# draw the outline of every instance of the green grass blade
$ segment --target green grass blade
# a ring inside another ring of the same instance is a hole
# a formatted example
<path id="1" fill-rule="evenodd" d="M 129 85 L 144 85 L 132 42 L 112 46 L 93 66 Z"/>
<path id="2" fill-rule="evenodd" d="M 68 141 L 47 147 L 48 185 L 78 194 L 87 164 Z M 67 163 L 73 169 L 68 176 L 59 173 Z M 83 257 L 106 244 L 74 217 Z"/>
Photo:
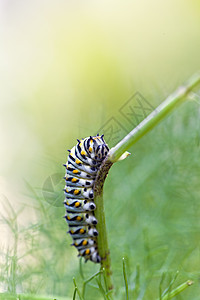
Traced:
<path id="1" fill-rule="evenodd" d="M 123 265 L 123 274 L 125 286 L 126 298 L 126 300 L 129 300 L 129 295 L 128 284 L 126 270 L 125 259 L 124 258 L 122 259 Z"/>
<path id="2" fill-rule="evenodd" d="M 177 269 L 177 273 L 176 271 L 175 275 L 170 282 L 169 285 L 162 294 L 161 297 L 162 297 L 168 293 L 168 295 L 169 295 L 172 288 L 172 286 L 174 283 L 179 274 L 179 272 Z"/>
<path id="3" fill-rule="evenodd" d="M 162 285 L 166 276 L 166 272 L 163 272 L 161 278 L 159 286 L 159 300 L 162 300 Z"/>
<path id="4" fill-rule="evenodd" d="M 96 281 L 98 285 L 100 291 L 104 298 L 104 300 L 109 300 L 107 296 L 101 283 L 101 279 L 100 281 L 96 276 Z"/>
<path id="5" fill-rule="evenodd" d="M 82 256 L 79 261 L 79 272 L 82 279 L 85 280 L 85 279 L 82 266 Z"/>
<path id="6" fill-rule="evenodd" d="M 73 300 L 77 299 L 76 298 L 77 288 L 75 287 L 73 296 Z"/>
<path id="7" fill-rule="evenodd" d="M 182 292 L 183 291 L 187 288 L 193 284 L 193 281 L 189 280 L 180 285 L 170 292 L 164 295 L 165 296 L 160 299 L 162 300 L 166 300 L 171 299 Z"/>
<path id="8" fill-rule="evenodd" d="M 135 297 L 137 300 L 140 290 L 140 265 L 138 264 L 136 265 L 136 269 L 135 284 L 135 288 L 134 293 L 135 291 Z"/>
<path id="9" fill-rule="evenodd" d="M 77 286 L 75 278 L 73 276 L 73 282 L 76 290 L 79 296 L 80 300 L 84 300 L 84 299 L 81 294 Z M 75 291 L 74 292 L 75 294 Z"/>
<path id="10" fill-rule="evenodd" d="M 84 299 L 86 285 L 93 279 L 101 273 L 102 271 L 101 270 L 97 272 L 90 277 L 86 280 L 84 280 L 82 290 L 82 296 Z"/>

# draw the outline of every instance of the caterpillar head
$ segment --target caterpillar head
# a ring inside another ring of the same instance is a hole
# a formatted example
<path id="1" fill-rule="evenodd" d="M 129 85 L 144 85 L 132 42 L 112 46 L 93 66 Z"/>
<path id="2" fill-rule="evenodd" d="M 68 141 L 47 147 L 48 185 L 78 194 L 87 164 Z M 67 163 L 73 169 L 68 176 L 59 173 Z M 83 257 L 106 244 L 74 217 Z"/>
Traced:
<path id="1" fill-rule="evenodd" d="M 102 136 L 96 135 L 98 136 L 90 136 L 88 139 L 87 145 L 88 147 L 88 151 L 90 154 L 91 158 L 95 160 L 102 161 L 107 155 L 109 151 L 109 149 L 103 138 L 103 134 Z"/>

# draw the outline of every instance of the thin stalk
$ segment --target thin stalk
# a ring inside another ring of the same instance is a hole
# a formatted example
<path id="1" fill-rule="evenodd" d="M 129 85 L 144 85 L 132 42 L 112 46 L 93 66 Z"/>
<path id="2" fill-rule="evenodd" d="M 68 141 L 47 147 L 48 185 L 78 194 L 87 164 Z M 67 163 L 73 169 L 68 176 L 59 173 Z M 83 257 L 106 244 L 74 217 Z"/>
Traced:
<path id="1" fill-rule="evenodd" d="M 161 278 L 159 286 L 159 300 L 162 300 L 162 285 L 166 276 L 166 272 L 163 272 Z"/>
<path id="2" fill-rule="evenodd" d="M 105 277 L 106 281 L 106 285 L 108 288 L 108 290 L 112 290 L 113 288 L 112 272 L 111 267 L 111 262 L 110 253 L 108 245 L 107 233 L 106 226 L 104 209 L 103 194 L 103 185 L 107 174 L 109 170 L 112 165 L 112 163 L 108 162 L 106 162 L 102 164 L 101 168 L 97 174 L 97 177 L 95 181 L 94 188 L 94 197 L 96 206 L 95 215 L 98 221 L 97 228 L 99 234 L 97 238 L 98 248 L 99 254 L 102 259 L 101 262 L 101 269 L 104 270 Z"/>
<path id="3" fill-rule="evenodd" d="M 86 280 L 84 280 L 82 290 L 82 297 L 84 300 L 85 295 L 85 291 L 86 285 L 100 274 L 103 272 L 101 270 L 99 271 L 94 274 L 89 278 Z"/>
<path id="4" fill-rule="evenodd" d="M 73 281 L 75 289 L 73 297 L 77 296 L 76 295 L 76 291 L 79 296 L 80 300 L 84 300 L 82 297 L 81 292 L 80 292 L 76 283 L 76 281 L 74 277 L 73 276 Z"/>
<path id="5" fill-rule="evenodd" d="M 102 295 L 103 295 L 104 299 L 105 300 L 109 300 L 109 299 L 102 285 L 101 280 L 100 281 L 97 277 L 96 280 L 96 281 L 98 285 L 99 289 L 100 290 Z"/>
<path id="6" fill-rule="evenodd" d="M 200 83 L 200 73 L 197 73 L 190 78 L 183 86 L 181 86 L 162 103 L 148 116 L 126 136 L 114 147 L 110 149 L 109 156 L 109 160 L 113 163 L 117 161 L 123 153 L 140 139 L 148 132 L 151 130 L 162 120 L 179 105 L 184 101 L 185 97 L 189 94 L 192 89 Z"/>
<path id="7" fill-rule="evenodd" d="M 173 285 L 179 274 L 179 273 L 178 269 L 177 272 L 176 272 L 174 277 L 173 278 L 170 282 L 168 287 L 167 288 L 162 294 L 161 300 L 163 296 L 164 297 L 166 294 L 170 295 L 171 294 L 171 290 Z"/>
<path id="8" fill-rule="evenodd" d="M 171 299 L 180 293 L 193 284 L 193 281 L 189 280 L 185 282 L 167 294 L 160 299 L 165 300 Z"/>
<path id="9" fill-rule="evenodd" d="M 123 273 L 125 286 L 126 298 L 126 300 L 129 300 L 129 292 L 128 283 L 126 271 L 125 259 L 123 257 Z"/>
<path id="10" fill-rule="evenodd" d="M 140 287 L 140 265 L 138 264 L 136 265 L 136 269 L 135 284 L 134 295 L 135 295 L 134 299 L 137 299 L 139 297 Z"/>

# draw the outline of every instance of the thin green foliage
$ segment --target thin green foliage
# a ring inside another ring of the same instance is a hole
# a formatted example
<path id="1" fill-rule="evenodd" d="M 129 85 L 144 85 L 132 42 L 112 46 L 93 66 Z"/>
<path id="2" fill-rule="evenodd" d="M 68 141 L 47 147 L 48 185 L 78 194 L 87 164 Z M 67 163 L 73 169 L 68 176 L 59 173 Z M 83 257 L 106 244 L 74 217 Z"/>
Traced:
<path id="1" fill-rule="evenodd" d="M 173 298 L 182 292 L 193 284 L 193 281 L 189 280 L 188 280 L 171 291 L 168 292 L 160 299 L 164 300 L 168 300 Z"/>
<path id="2" fill-rule="evenodd" d="M 91 276 L 87 279 L 83 281 L 82 296 L 85 297 L 85 289 L 88 284 L 102 272 L 101 270 L 97 272 Z"/>
<path id="3" fill-rule="evenodd" d="M 101 280 L 98 280 L 100 279 L 96 277 L 95 279 L 98 285 L 99 289 L 101 293 L 104 298 L 104 300 L 109 300 L 109 298 L 108 298 L 104 289 L 102 285 Z"/>
<path id="4" fill-rule="evenodd" d="M 85 298 L 85 294 L 86 286 L 94 279 L 96 279 L 97 284 L 98 283 L 99 290 L 106 298 L 106 294 L 101 283 L 101 278 L 100 280 L 99 275 L 103 272 L 100 270 L 101 271 L 97 272 L 91 276 L 87 279 L 84 279 L 82 286 L 82 292 L 79 291 L 81 290 L 79 290 L 77 285 L 76 282 L 75 278 L 73 278 L 73 282 L 75 287 L 73 297 L 74 300 L 77 292 L 81 300 L 87 299 Z"/>
<path id="5" fill-rule="evenodd" d="M 134 294 L 136 300 L 137 299 L 139 295 L 140 289 L 140 266 L 138 263 L 136 266 L 135 284 Z"/>
<path id="6" fill-rule="evenodd" d="M 126 300 L 130 299 L 129 298 L 129 295 L 128 284 L 126 270 L 125 260 L 123 257 L 122 261 L 123 265 L 123 274 L 125 286 L 126 298 Z"/>
<path id="7" fill-rule="evenodd" d="M 65 297 L 59 297 L 61 296 L 55 297 L 50 297 L 37 295 L 29 294 L 14 294 L 4 293 L 0 293 L 0 300 L 71 300 L 71 298 Z"/>
<path id="8" fill-rule="evenodd" d="M 172 288 L 179 274 L 179 271 L 176 271 L 176 272 L 172 279 L 171 280 L 171 276 L 169 276 L 169 282 L 167 287 L 162 293 L 162 286 L 166 277 L 167 273 L 165 272 L 163 272 L 161 278 L 159 286 L 159 300 L 167 300 L 171 299 L 182 292 L 183 291 L 188 287 L 192 285 L 194 283 L 190 280 L 180 285 L 172 290 Z"/>
<path id="9" fill-rule="evenodd" d="M 159 300 L 162 300 L 162 287 L 166 274 L 166 272 L 163 272 L 161 278 L 159 286 Z"/>
<path id="10" fill-rule="evenodd" d="M 76 298 L 77 288 L 75 287 L 73 296 L 73 300 L 77 299 Z"/>
<path id="11" fill-rule="evenodd" d="M 166 294 L 170 295 L 172 287 L 179 274 L 179 271 L 177 271 L 172 279 L 171 281 L 170 279 L 170 282 L 168 286 L 163 292 L 161 296 L 162 299 Z"/>
<path id="12" fill-rule="evenodd" d="M 82 261 L 82 257 L 80 257 L 79 262 L 79 272 L 81 276 L 82 280 L 86 280 L 85 279 L 83 271 Z"/>
<path id="13" fill-rule="evenodd" d="M 5 211 L 6 210 L 9 217 L 5 218 L 1 213 L 1 222 L 7 225 L 13 236 L 13 244 L 9 246 L 6 252 L 4 255 L 5 264 L 0 266 L 2 271 L 3 271 L 1 277 L 1 282 L 5 283 L 7 287 L 7 291 L 13 294 L 16 294 L 16 289 L 19 282 L 19 278 L 18 274 L 20 269 L 19 264 L 18 248 L 20 231 L 18 223 L 18 218 L 21 213 L 22 213 L 23 209 L 23 207 L 22 207 L 17 211 L 15 211 L 13 207 L 7 198 L 4 198 L 8 207 L 5 207 Z"/>
<path id="14" fill-rule="evenodd" d="M 125 267 L 130 275 L 128 281 L 129 299 L 155 299 L 158 293 L 159 300 L 168 300 L 180 294 L 185 299 L 198 299 L 200 289 L 196 283 L 186 294 L 184 290 L 194 282 L 198 282 L 199 272 L 197 265 L 199 254 L 198 236 L 199 232 L 199 177 L 200 173 L 199 164 L 199 107 L 194 101 L 184 105 L 144 139 L 135 145 L 131 155 L 126 162 L 117 164 L 108 177 L 105 189 L 105 207 L 106 221 L 108 229 L 114 274 L 115 288 L 114 299 L 118 300 L 125 299 L 126 294 L 122 280 L 121 257 L 125 254 L 127 258 Z M 83 299 L 108 299 L 112 297 L 106 283 L 104 270 L 99 271 L 98 267 L 89 262 L 78 269 L 78 262 L 75 251 L 69 247 L 70 237 L 63 235 L 67 229 L 63 218 L 63 208 L 54 207 L 47 203 L 43 197 L 30 183 L 26 182 L 26 190 L 30 196 L 25 204 L 18 210 L 5 199 L 4 200 L 7 216 L 1 216 L 1 223 L 8 225 L 11 243 L 7 249 L 1 244 L 1 267 L 0 280 L 4 290 L 8 290 L 9 294 L 0 294 L 0 299 L 43 299 L 53 300 L 51 296 L 41 297 L 35 295 L 60 295 L 55 299 L 81 299 L 78 290 Z M 35 215 L 35 219 L 25 226 L 20 223 L 20 217 L 27 206 Z M 174 288 L 177 273 L 171 278 L 172 271 L 180 269 L 178 280 L 183 283 Z M 71 280 L 72 273 L 77 280 L 78 285 L 74 287 Z M 84 287 L 79 285 L 79 278 L 85 282 Z M 19 244 L 25 247 L 19 252 Z M 155 100 L 160 103 L 160 96 Z M 193 281 L 185 281 L 189 278 Z"/>
<path id="15" fill-rule="evenodd" d="M 73 296 L 75 300 L 76 293 L 76 291 L 78 295 L 80 299 L 80 300 L 84 300 L 84 297 L 83 299 L 80 291 L 77 286 L 75 278 L 73 278 L 73 281 L 75 288 L 74 296 Z"/>
<path id="16" fill-rule="evenodd" d="M 79 266 L 80 275 L 82 279 L 82 292 L 80 292 L 78 288 L 76 283 L 75 278 L 73 278 L 74 286 L 75 286 L 73 295 L 73 299 L 76 299 L 76 295 L 78 292 L 79 297 L 81 297 L 80 299 L 86 300 L 87 299 L 85 293 L 86 295 L 86 287 L 94 280 L 96 281 L 97 285 L 97 287 L 96 287 L 93 285 L 90 286 L 97 288 L 101 295 L 103 296 L 105 300 L 110 300 L 110 292 L 112 291 L 108 291 L 108 287 L 106 285 L 105 274 L 105 270 L 103 269 L 101 269 L 97 272 L 93 274 L 93 275 L 86 279 L 82 269 L 82 259 L 80 259 Z"/>

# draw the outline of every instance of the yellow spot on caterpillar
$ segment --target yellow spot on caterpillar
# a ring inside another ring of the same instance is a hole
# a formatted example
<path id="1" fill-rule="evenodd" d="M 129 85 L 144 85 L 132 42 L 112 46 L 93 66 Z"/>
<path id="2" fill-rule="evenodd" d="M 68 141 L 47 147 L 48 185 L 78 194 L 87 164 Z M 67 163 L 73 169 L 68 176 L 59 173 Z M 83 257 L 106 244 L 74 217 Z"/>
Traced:
<path id="1" fill-rule="evenodd" d="M 82 141 L 79 145 L 80 145 L 81 148 L 83 144 L 82 145 Z"/>
<path id="2" fill-rule="evenodd" d="M 93 143 L 93 140 L 91 138 L 90 143 Z"/>
<path id="3" fill-rule="evenodd" d="M 81 164 L 81 161 L 77 159 L 76 158 L 76 162 L 75 160 L 76 164 Z"/>
<path id="4" fill-rule="evenodd" d="M 93 147 L 89 147 L 89 152 L 92 152 L 93 149 L 91 148 Z"/>
<path id="5" fill-rule="evenodd" d="M 73 244 L 76 246 L 78 246 L 78 243 L 76 242 Z"/>
<path id="6" fill-rule="evenodd" d="M 81 219 L 80 215 L 79 217 L 78 215 L 76 218 L 77 221 L 80 221 Z"/>
<path id="7" fill-rule="evenodd" d="M 85 231 L 82 227 L 79 231 L 80 234 L 83 234 Z"/>
<path id="8" fill-rule="evenodd" d="M 76 189 L 75 191 L 74 189 L 74 193 L 76 196 L 79 192 L 80 191 Z"/>
<path id="9" fill-rule="evenodd" d="M 67 188 L 66 190 L 67 194 L 69 191 Z"/>
<path id="10" fill-rule="evenodd" d="M 70 218 L 71 217 L 67 216 L 67 219 L 70 220 Z"/>
<path id="11" fill-rule="evenodd" d="M 71 230 L 70 233 L 73 234 L 74 234 L 74 230 Z"/>
<path id="12" fill-rule="evenodd" d="M 69 202 L 66 203 L 69 207 L 70 203 Z"/>
<path id="13" fill-rule="evenodd" d="M 90 250 L 88 248 L 85 252 L 86 255 L 89 255 L 90 254 Z"/>
<path id="14" fill-rule="evenodd" d="M 81 204 L 78 202 L 76 202 L 75 205 L 75 207 L 79 207 Z"/>
<path id="15" fill-rule="evenodd" d="M 71 182 L 77 182 L 78 179 L 74 178 L 72 178 Z"/>
<path id="16" fill-rule="evenodd" d="M 79 172 L 79 171 L 75 169 L 74 171 L 73 169 L 73 173 L 76 174 Z"/>
<path id="17" fill-rule="evenodd" d="M 81 152 L 81 155 L 86 155 L 86 153 L 83 149 Z"/>
<path id="18" fill-rule="evenodd" d="M 87 240 L 83 240 L 82 245 L 85 245 L 83 246 L 87 245 Z"/>

